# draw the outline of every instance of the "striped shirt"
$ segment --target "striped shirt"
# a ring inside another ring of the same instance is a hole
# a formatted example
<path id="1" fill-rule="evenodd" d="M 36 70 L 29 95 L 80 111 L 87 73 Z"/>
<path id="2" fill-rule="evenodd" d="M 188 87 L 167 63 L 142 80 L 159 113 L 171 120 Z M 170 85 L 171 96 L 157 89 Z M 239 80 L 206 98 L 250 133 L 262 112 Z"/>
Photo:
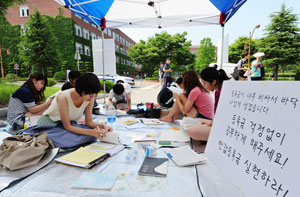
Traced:
<path id="1" fill-rule="evenodd" d="M 7 121 L 11 126 L 15 120 L 29 111 L 27 108 L 32 107 L 36 105 L 34 95 L 28 87 L 24 86 L 22 86 L 11 96 L 9 101 L 8 108 Z"/>

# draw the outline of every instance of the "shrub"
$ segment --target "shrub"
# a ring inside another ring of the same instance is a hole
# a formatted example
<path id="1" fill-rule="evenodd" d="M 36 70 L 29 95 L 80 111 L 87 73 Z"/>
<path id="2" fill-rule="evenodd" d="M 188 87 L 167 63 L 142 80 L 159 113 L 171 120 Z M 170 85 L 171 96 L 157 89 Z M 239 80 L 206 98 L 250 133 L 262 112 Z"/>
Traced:
<path id="1" fill-rule="evenodd" d="M 300 81 L 300 71 L 297 71 L 295 75 L 295 79 L 296 81 Z"/>
<path id="2" fill-rule="evenodd" d="M 48 78 L 48 82 L 47 86 L 50 87 L 55 85 L 56 84 L 56 80 L 52 78 Z"/>
<path id="3" fill-rule="evenodd" d="M 113 88 L 114 84 L 112 81 L 106 80 L 105 82 L 105 86 L 106 92 L 108 92 Z M 104 89 L 103 84 L 103 80 L 100 80 L 101 88 L 102 91 Z"/>
<path id="4" fill-rule="evenodd" d="M 9 82 L 13 82 L 18 81 L 18 78 L 16 74 L 7 74 L 5 78 L 5 80 Z"/>
<path id="5" fill-rule="evenodd" d="M 66 73 L 62 71 L 58 71 L 60 72 L 56 72 L 54 75 L 54 79 L 57 81 L 65 81 L 66 79 Z"/>

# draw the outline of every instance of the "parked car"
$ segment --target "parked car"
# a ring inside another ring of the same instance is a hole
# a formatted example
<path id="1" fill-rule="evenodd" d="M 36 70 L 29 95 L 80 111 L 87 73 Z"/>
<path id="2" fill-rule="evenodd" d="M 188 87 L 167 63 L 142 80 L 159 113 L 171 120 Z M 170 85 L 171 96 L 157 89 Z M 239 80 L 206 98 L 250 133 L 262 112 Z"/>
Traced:
<path id="1" fill-rule="evenodd" d="M 136 85 L 135 84 L 135 79 L 134 79 L 130 77 L 121 76 L 117 74 L 105 74 L 105 79 L 108 80 L 112 81 L 115 85 L 118 82 L 123 82 L 127 83 L 132 86 Z M 103 75 L 97 75 L 100 80 L 103 80 Z"/>

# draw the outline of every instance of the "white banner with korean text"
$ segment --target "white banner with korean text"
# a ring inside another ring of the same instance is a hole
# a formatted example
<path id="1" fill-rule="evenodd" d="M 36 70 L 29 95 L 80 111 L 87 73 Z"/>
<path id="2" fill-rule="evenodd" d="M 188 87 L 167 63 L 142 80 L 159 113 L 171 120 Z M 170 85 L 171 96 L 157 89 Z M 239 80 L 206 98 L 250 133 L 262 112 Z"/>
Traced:
<path id="1" fill-rule="evenodd" d="M 300 156 L 299 152 L 300 142 L 300 83 L 298 82 L 251 81 L 245 82 L 228 81 L 224 82 L 221 95 L 210 136 L 208 142 L 205 153 L 233 182 L 246 196 L 299 196 L 300 192 L 300 173 L 299 166 Z"/>

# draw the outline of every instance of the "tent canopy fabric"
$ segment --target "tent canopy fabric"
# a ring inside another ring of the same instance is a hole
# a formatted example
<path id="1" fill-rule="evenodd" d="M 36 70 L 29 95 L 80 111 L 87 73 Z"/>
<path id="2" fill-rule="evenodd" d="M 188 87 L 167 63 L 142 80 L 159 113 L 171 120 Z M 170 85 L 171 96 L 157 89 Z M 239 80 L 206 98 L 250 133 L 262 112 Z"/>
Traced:
<path id="1" fill-rule="evenodd" d="M 222 23 L 226 23 L 234 14 L 247 0 L 168 0 L 55 0 L 58 2 L 89 21 L 100 26 L 102 18 L 106 17 L 106 28 L 159 28 L 182 27 L 191 26 L 212 25 L 216 25 L 220 24 L 220 19 L 221 13 L 225 13 Z"/>

